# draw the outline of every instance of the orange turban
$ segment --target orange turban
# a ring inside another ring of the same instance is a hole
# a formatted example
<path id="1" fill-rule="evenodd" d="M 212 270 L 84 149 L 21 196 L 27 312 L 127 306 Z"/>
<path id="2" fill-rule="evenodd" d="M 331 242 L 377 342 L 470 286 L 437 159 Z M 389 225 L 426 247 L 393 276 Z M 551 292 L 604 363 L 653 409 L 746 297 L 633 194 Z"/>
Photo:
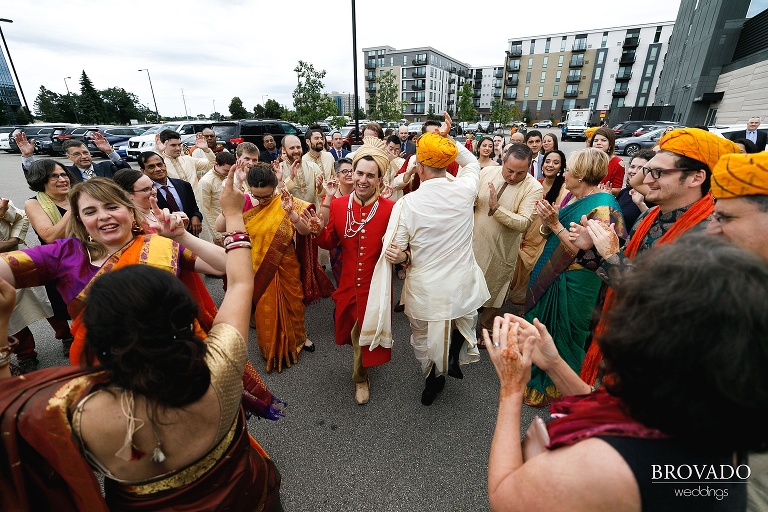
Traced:
<path id="1" fill-rule="evenodd" d="M 416 156 L 418 161 L 424 165 L 436 169 L 444 169 L 455 160 L 458 154 L 458 148 L 453 140 L 435 133 L 424 133 L 416 139 Z"/>
<path id="2" fill-rule="evenodd" d="M 597 131 L 598 127 L 594 126 L 596 127 L 590 127 L 585 130 L 585 136 L 587 139 L 591 139 L 596 131 Z"/>
<path id="3" fill-rule="evenodd" d="M 711 189 L 713 196 L 717 199 L 726 199 L 752 195 L 768 195 L 768 153 L 763 152 L 754 154 L 727 154 L 722 157 L 713 170 L 711 182 Z"/>
<path id="4" fill-rule="evenodd" d="M 372 157 L 379 168 L 380 176 L 384 176 L 389 166 L 389 161 L 388 154 L 386 150 L 386 143 L 382 140 L 373 136 L 367 136 L 363 138 L 363 144 L 355 152 L 353 156 L 353 166 L 355 166 L 359 160 L 366 156 Z"/>
<path id="5" fill-rule="evenodd" d="M 674 130 L 664 135 L 659 142 L 660 150 L 670 152 L 690 158 L 706 164 L 711 171 L 723 155 L 731 153 L 739 153 L 740 149 L 735 143 L 718 135 L 697 128 L 685 128 Z"/>

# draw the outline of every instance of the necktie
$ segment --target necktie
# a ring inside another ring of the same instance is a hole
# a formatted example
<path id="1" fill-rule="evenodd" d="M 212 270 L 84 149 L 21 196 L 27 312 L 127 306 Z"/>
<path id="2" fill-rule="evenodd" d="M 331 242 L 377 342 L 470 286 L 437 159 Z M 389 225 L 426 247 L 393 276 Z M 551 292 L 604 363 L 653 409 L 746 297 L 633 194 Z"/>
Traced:
<path id="1" fill-rule="evenodd" d="M 406 142 L 403 142 L 401 145 L 401 152 L 405 152 L 406 150 Z"/>
<path id="2" fill-rule="evenodd" d="M 161 186 L 165 193 L 166 201 L 169 206 L 169 210 L 172 212 L 177 212 L 182 210 L 177 203 L 173 195 L 170 191 L 168 186 Z"/>
<path id="3" fill-rule="evenodd" d="M 532 160 L 531 162 L 529 171 L 530 175 L 534 176 L 535 178 L 535 172 L 534 161 L 536 160 Z"/>
<path id="4" fill-rule="evenodd" d="M 86 181 L 94 177 L 94 174 L 91 168 L 87 169 L 82 170 L 83 178 L 84 176 L 84 181 Z"/>

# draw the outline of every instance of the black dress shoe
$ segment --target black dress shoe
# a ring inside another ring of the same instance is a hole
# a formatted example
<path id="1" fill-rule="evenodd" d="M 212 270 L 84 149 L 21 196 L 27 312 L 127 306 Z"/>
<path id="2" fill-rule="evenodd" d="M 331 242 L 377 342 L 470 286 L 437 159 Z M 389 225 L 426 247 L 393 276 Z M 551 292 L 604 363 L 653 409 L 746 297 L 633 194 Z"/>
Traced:
<path id="1" fill-rule="evenodd" d="M 314 343 L 310 344 L 312 345 L 304 345 L 303 347 L 303 351 L 310 352 L 314 352 L 316 348 Z"/>
<path id="2" fill-rule="evenodd" d="M 405 308 L 404 304 L 397 304 L 399 305 L 395 305 L 393 309 L 395 313 L 396 312 L 404 312 L 404 308 Z"/>
<path id="3" fill-rule="evenodd" d="M 422 393 L 421 403 L 426 406 L 430 406 L 434 401 L 436 397 L 444 388 L 446 379 L 444 375 L 435 378 L 435 367 L 433 366 L 431 371 L 425 382 L 425 388 Z"/>

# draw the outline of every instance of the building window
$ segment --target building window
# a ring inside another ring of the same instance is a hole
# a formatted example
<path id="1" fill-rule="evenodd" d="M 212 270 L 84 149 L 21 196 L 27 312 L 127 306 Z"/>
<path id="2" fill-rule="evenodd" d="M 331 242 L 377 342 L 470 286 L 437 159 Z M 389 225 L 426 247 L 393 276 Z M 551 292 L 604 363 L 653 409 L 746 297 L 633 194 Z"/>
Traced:
<path id="1" fill-rule="evenodd" d="M 529 87 L 526 86 L 524 89 L 524 97 L 527 98 L 529 94 Z"/>
<path id="2" fill-rule="evenodd" d="M 545 43 L 545 47 L 544 54 L 549 53 L 550 49 L 550 46 L 551 38 L 547 38 Z"/>
<path id="3" fill-rule="evenodd" d="M 598 94 L 599 90 L 599 85 L 601 85 L 597 82 L 596 82 L 592 84 L 591 88 L 590 95 L 594 96 Z"/>
<path id="4" fill-rule="evenodd" d="M 604 62 L 605 56 L 605 52 L 599 52 L 598 55 L 596 65 L 602 65 Z"/>
<path id="5" fill-rule="evenodd" d="M 652 63 L 650 63 L 646 65 L 645 74 L 643 75 L 647 78 L 652 76 L 654 67 Z"/>
<path id="6" fill-rule="evenodd" d="M 544 72 L 541 72 L 540 82 L 543 83 L 545 82 L 546 78 L 546 72 L 542 71 Z"/>
<path id="7" fill-rule="evenodd" d="M 538 97 L 543 97 L 544 91 L 544 87 L 542 86 L 540 86 L 538 90 Z"/>
<path id="8" fill-rule="evenodd" d="M 537 113 L 541 110 L 542 104 L 542 100 L 538 100 L 537 103 L 536 109 Z"/>
<path id="9" fill-rule="evenodd" d="M 561 54 L 558 58 L 558 67 L 562 67 L 563 65 L 564 60 L 564 56 L 562 55 Z"/>
<path id="10" fill-rule="evenodd" d="M 559 85 L 555 85 L 553 88 L 553 97 L 557 97 L 559 93 Z"/>
<path id="11" fill-rule="evenodd" d="M 653 61 L 657 60 L 659 47 L 655 46 L 650 48 L 649 55 L 649 60 Z"/>
<path id="12" fill-rule="evenodd" d="M 603 68 L 596 68 L 595 71 L 594 75 L 593 80 L 600 80 Z"/>
<path id="13" fill-rule="evenodd" d="M 529 54 L 534 54 L 535 52 L 535 39 L 532 39 L 530 43 L 530 49 Z"/>
<path id="14" fill-rule="evenodd" d="M 548 56 L 543 58 L 542 68 L 547 68 L 548 64 Z"/>
<path id="15" fill-rule="evenodd" d="M 603 32 L 601 43 L 601 48 L 605 48 L 607 46 L 608 32 Z"/>
<path id="16" fill-rule="evenodd" d="M 526 74 L 526 78 L 525 83 L 527 84 L 531 82 L 531 72 L 527 72 Z"/>
<path id="17" fill-rule="evenodd" d="M 556 77 L 555 82 L 560 82 L 561 80 L 561 73 L 562 73 L 559 69 L 556 73 Z"/>
<path id="18" fill-rule="evenodd" d="M 638 100 L 637 102 L 637 106 L 640 107 L 644 107 L 646 104 L 646 98 L 645 96 L 641 96 Z"/>
<path id="19" fill-rule="evenodd" d="M 532 69 L 533 63 L 533 58 L 529 58 L 528 61 L 528 69 Z"/>
<path id="20" fill-rule="evenodd" d="M 643 80 L 641 84 L 640 94 L 647 94 L 649 90 L 650 84 L 650 80 Z"/>

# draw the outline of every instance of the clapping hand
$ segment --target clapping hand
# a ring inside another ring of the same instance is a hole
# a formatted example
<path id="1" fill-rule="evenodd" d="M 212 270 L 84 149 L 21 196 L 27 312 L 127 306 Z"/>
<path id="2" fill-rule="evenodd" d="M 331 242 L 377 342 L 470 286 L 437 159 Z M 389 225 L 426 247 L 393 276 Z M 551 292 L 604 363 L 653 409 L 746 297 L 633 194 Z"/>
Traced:
<path id="1" fill-rule="evenodd" d="M 285 189 L 281 189 L 280 197 L 281 205 L 285 212 L 289 214 L 293 211 L 293 204 L 294 206 L 293 196 Z"/>
<path id="2" fill-rule="evenodd" d="M 586 228 L 588 233 L 594 244 L 596 250 L 604 259 L 619 252 L 619 238 L 615 231 L 615 224 L 612 223 L 606 227 L 606 223 L 593 219 L 588 219 Z"/>
<path id="3" fill-rule="evenodd" d="M 7 198 L 0 198 L 0 218 L 2 218 L 7 213 L 9 206 L 9 199 Z"/>
<path id="4" fill-rule="evenodd" d="M 301 161 L 302 160 L 298 159 L 290 165 L 290 176 L 291 180 L 295 180 L 298 173 L 298 171 L 301 165 Z"/>
<path id="5" fill-rule="evenodd" d="M 493 183 L 489 183 L 489 198 L 488 202 L 490 211 L 495 211 L 498 207 L 498 199 L 497 192 Z"/>
<path id="6" fill-rule="evenodd" d="M 535 212 L 539 215 L 542 220 L 542 223 L 549 227 L 551 231 L 555 231 L 555 229 L 559 223 L 558 210 L 552 204 L 547 201 L 542 199 L 542 200 L 536 202 L 534 206 Z"/>
<path id="7" fill-rule="evenodd" d="M 633 202 L 636 206 L 640 207 L 645 204 L 644 199 L 645 196 L 641 194 L 641 193 L 634 189 L 630 189 L 629 193 Z"/>
<path id="8" fill-rule="evenodd" d="M 509 397 L 523 392 L 531 376 L 532 355 L 536 341 L 535 336 L 523 337 L 520 332 L 520 324 L 511 320 L 511 316 L 495 317 L 494 322 L 492 336 L 489 336 L 487 329 L 483 329 L 483 335 L 488 352 L 500 382 L 500 397 Z"/>
<path id="9" fill-rule="evenodd" d="M 388 199 L 392 196 L 393 190 L 389 185 L 385 185 L 383 189 L 380 194 L 380 197 L 387 199 Z"/>
<path id="10" fill-rule="evenodd" d="M 316 176 L 315 183 L 315 187 L 318 192 L 323 190 L 324 186 L 324 174 L 320 174 Z"/>
<path id="11" fill-rule="evenodd" d="M 581 218 L 580 223 L 571 222 L 569 232 L 569 240 L 576 248 L 583 250 L 589 250 L 595 245 L 586 228 L 588 220 L 584 214 Z"/>
<path id="12" fill-rule="evenodd" d="M 325 187 L 325 193 L 327 197 L 334 198 L 338 190 L 338 183 L 335 178 L 331 178 L 330 180 L 326 182 Z"/>

